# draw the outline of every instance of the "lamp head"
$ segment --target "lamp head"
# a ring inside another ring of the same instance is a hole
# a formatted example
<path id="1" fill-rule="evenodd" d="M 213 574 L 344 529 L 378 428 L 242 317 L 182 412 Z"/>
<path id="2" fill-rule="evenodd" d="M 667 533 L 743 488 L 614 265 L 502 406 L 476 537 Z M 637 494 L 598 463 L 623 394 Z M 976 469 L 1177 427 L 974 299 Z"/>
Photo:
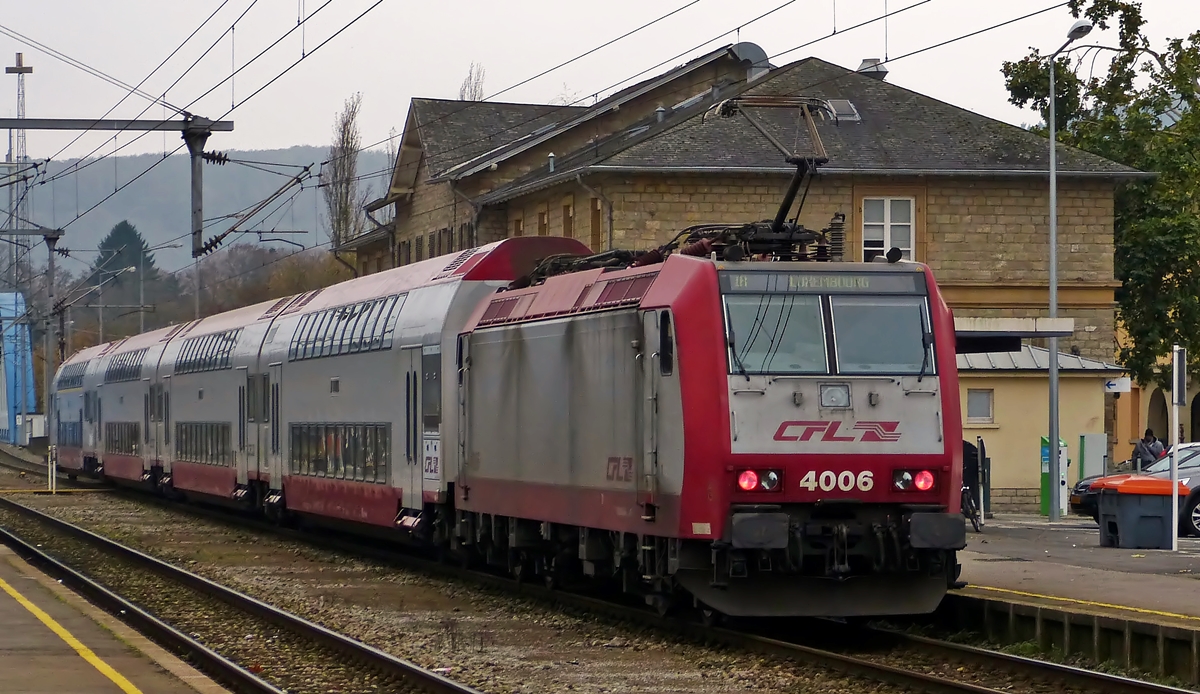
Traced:
<path id="1" fill-rule="evenodd" d="M 1069 30 L 1067 36 L 1070 41 L 1075 41 L 1080 39 L 1089 34 L 1093 27 L 1092 22 L 1086 19 L 1080 19 L 1073 24 Z"/>

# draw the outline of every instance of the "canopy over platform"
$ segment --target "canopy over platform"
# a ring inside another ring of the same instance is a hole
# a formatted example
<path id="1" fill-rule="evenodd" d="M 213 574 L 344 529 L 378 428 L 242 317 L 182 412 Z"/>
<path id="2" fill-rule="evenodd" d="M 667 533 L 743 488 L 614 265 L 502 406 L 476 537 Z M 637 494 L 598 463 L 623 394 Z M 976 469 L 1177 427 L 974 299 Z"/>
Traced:
<path id="1" fill-rule="evenodd" d="M 1022 350 L 1022 339 L 1043 339 L 1053 337 L 1070 337 L 1074 331 L 1074 318 L 991 318 L 955 317 L 956 350 L 957 354 L 966 354 L 992 352 L 1014 352 Z"/>

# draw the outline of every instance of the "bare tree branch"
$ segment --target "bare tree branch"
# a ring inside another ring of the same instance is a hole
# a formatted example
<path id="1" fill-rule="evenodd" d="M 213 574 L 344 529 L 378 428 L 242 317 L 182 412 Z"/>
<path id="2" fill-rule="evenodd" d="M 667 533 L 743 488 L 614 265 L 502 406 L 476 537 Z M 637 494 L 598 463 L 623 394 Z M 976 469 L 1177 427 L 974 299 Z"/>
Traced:
<path id="1" fill-rule="evenodd" d="M 329 162 L 322 172 L 321 182 L 327 217 L 327 233 L 332 246 L 336 250 L 347 241 L 362 233 L 365 228 L 365 216 L 359 204 L 360 196 L 357 177 L 357 155 L 361 145 L 361 137 L 357 122 L 362 98 L 359 92 L 346 100 L 343 110 L 336 119 L 333 132 L 333 142 L 329 151 Z"/>
<path id="2" fill-rule="evenodd" d="M 469 68 L 468 74 L 463 81 L 459 91 L 459 99 L 467 101 L 481 101 L 485 98 L 485 93 L 483 88 L 485 76 L 485 70 L 483 66 L 472 62 Z"/>

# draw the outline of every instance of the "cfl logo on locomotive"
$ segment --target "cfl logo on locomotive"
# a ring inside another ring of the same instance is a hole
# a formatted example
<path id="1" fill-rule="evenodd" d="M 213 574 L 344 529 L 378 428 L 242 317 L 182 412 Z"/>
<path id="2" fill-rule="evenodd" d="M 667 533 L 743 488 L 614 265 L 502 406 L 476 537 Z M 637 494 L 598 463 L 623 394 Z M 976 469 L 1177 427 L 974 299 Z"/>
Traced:
<path id="1" fill-rule="evenodd" d="M 859 421 L 854 423 L 844 435 L 838 435 L 842 421 L 785 421 L 780 424 L 773 437 L 777 441 L 811 441 L 820 433 L 819 441 L 830 442 L 881 442 L 885 443 L 898 442 L 902 434 L 898 431 L 899 421 Z"/>

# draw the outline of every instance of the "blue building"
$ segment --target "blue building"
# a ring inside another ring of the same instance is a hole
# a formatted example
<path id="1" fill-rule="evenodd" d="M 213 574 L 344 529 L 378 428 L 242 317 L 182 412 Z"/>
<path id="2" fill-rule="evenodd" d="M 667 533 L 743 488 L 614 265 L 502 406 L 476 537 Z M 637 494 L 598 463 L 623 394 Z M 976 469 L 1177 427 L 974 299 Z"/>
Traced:
<path id="1" fill-rule="evenodd" d="M 25 317 L 26 305 L 23 295 L 15 292 L 0 293 L 0 442 L 16 443 L 18 417 L 21 411 L 21 397 L 24 390 L 25 413 L 36 412 L 36 401 L 31 336 L 28 323 L 16 323 L 17 319 Z"/>

